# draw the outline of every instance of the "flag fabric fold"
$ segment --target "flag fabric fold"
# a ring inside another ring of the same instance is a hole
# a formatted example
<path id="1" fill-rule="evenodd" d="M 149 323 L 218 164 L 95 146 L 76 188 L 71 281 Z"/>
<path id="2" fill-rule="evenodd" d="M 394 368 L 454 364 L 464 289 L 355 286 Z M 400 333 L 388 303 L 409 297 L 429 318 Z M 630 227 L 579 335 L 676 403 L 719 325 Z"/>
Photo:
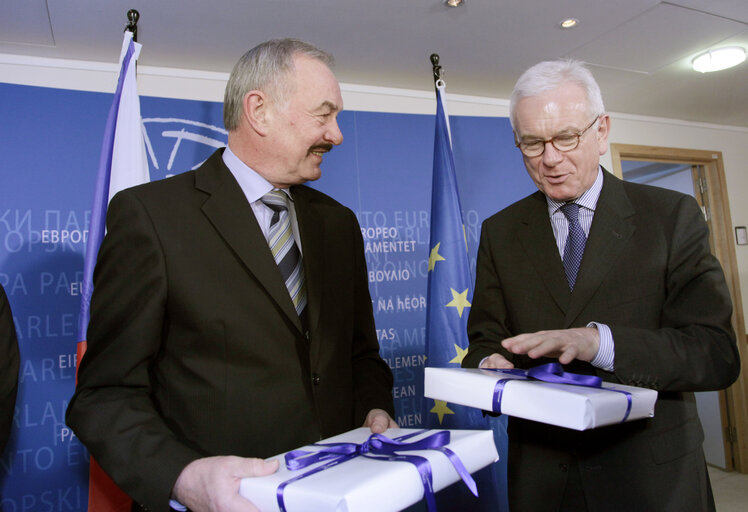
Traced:
<path id="1" fill-rule="evenodd" d="M 437 105 L 434 149 L 428 277 L 426 343 L 426 365 L 432 367 L 459 367 L 468 347 L 467 324 L 473 293 L 473 283 L 468 256 L 467 244 L 456 177 L 449 122 L 444 101 L 444 82 L 440 79 L 437 83 Z M 500 510 L 505 497 L 501 495 L 496 465 L 492 465 L 475 475 L 479 488 L 480 500 L 476 499 L 458 488 L 443 491 L 440 501 L 448 502 L 452 510 Z M 490 429 L 494 427 L 480 410 L 425 398 L 424 405 L 425 426 L 430 428 L 467 429 Z"/>
<path id="2" fill-rule="evenodd" d="M 86 333 L 90 316 L 90 301 L 93 290 L 93 273 L 99 248 L 105 233 L 105 222 L 108 203 L 112 196 L 122 189 L 150 181 L 146 156 L 136 79 L 136 64 L 142 46 L 134 41 L 132 32 L 125 31 L 120 61 L 120 71 L 116 90 L 106 123 L 91 212 L 91 219 L 85 255 L 78 332 L 77 360 L 79 365 L 86 350 Z M 130 510 L 131 499 L 116 486 L 91 457 L 89 480 L 89 512 L 121 512 Z"/>

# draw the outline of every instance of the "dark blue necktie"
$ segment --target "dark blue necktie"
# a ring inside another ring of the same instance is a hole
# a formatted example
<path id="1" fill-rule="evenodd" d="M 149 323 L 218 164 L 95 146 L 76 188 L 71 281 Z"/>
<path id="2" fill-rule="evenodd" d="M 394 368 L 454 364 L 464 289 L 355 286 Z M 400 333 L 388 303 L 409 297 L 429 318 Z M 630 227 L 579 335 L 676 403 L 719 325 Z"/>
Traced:
<path id="1" fill-rule="evenodd" d="M 570 290 L 573 290 L 583 254 L 586 241 L 586 237 L 580 224 L 578 216 L 580 206 L 576 203 L 570 202 L 562 205 L 560 209 L 567 219 L 569 224 L 568 231 L 568 235 L 563 255 L 563 264 Z"/>

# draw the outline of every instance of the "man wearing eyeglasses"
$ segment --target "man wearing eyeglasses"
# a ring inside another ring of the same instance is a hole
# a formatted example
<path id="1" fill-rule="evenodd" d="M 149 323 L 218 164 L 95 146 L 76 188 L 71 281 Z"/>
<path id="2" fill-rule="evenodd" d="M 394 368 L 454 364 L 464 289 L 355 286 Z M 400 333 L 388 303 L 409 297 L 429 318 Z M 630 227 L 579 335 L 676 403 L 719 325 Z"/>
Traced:
<path id="1" fill-rule="evenodd" d="M 538 63 L 523 74 L 515 86 L 509 109 L 516 142 L 528 173 L 540 190 L 501 211 L 483 223 L 477 266 L 476 285 L 468 326 L 470 345 L 463 367 L 526 368 L 557 361 L 569 372 L 599 376 L 606 381 L 652 388 L 659 392 L 654 418 L 581 432 L 510 417 L 509 422 L 508 486 L 511 511 L 692 511 L 715 510 L 701 445 L 703 437 L 692 392 L 727 388 L 738 376 L 739 360 L 731 320 L 732 304 L 720 265 L 710 253 L 707 227 L 698 205 L 692 197 L 664 189 L 623 182 L 600 167 L 599 158 L 606 152 L 611 119 L 605 112 L 600 90 L 588 69 L 574 60 Z"/>

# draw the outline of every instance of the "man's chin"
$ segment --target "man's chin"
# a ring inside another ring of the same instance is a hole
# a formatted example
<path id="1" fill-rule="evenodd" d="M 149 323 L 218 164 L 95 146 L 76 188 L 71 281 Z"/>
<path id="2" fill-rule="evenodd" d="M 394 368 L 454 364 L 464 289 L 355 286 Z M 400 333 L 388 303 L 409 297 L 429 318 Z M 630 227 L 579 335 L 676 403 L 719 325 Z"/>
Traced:
<path id="1" fill-rule="evenodd" d="M 309 181 L 315 181 L 320 178 L 322 174 L 321 169 L 319 167 L 307 170 L 302 173 L 300 177 L 303 183 Z"/>
<path id="2" fill-rule="evenodd" d="M 575 191 L 571 188 L 567 186 L 561 185 L 555 185 L 545 183 L 541 190 L 545 195 L 556 201 L 560 202 L 564 202 L 576 199 L 577 196 L 573 196 Z"/>

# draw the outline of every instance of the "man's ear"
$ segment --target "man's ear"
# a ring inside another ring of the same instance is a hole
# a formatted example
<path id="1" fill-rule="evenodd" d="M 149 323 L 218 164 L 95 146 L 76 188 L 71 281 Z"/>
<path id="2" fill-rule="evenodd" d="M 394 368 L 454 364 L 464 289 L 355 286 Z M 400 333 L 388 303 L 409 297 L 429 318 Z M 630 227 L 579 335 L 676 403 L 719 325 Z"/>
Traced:
<path id="1" fill-rule="evenodd" d="M 258 90 L 252 90 L 245 94 L 243 101 L 243 115 L 249 127 L 260 135 L 263 136 L 267 135 L 270 118 L 271 115 L 267 98 L 263 92 Z"/>
<path id="2" fill-rule="evenodd" d="M 600 121 L 596 134 L 598 142 L 598 146 L 599 154 L 602 155 L 606 153 L 608 149 L 608 138 L 610 131 L 610 126 L 611 122 L 608 114 L 604 114 L 600 116 Z"/>

